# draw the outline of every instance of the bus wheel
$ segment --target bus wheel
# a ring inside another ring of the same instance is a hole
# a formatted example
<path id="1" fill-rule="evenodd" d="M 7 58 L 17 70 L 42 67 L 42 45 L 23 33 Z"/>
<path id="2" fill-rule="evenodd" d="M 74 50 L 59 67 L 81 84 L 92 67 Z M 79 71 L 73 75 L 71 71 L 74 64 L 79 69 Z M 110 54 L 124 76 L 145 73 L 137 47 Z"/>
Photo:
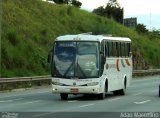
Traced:
<path id="1" fill-rule="evenodd" d="M 104 88 L 104 92 L 99 94 L 98 93 L 98 98 L 101 100 L 105 99 L 106 91 L 106 85 Z"/>
<path id="2" fill-rule="evenodd" d="M 119 90 L 115 90 L 117 91 L 113 91 L 114 96 L 115 95 L 119 95 L 120 94 Z"/>
<path id="3" fill-rule="evenodd" d="M 105 93 L 100 93 L 99 95 L 98 93 L 98 97 L 101 101 L 102 100 L 105 98 Z"/>
<path id="4" fill-rule="evenodd" d="M 68 98 L 68 94 L 64 93 L 60 93 L 61 100 L 67 100 Z"/>
<path id="5" fill-rule="evenodd" d="M 125 80 L 123 89 L 122 89 L 119 91 L 120 95 L 125 95 L 126 93 L 126 80 Z"/>

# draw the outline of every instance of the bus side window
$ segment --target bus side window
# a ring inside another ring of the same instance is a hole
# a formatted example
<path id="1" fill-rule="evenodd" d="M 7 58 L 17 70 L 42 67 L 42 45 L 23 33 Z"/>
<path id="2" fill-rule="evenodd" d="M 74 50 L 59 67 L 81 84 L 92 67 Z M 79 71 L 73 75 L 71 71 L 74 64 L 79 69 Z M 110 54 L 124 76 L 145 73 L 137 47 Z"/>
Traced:
<path id="1" fill-rule="evenodd" d="M 109 56 L 113 56 L 113 54 L 112 51 L 113 53 L 112 42 L 109 42 Z"/>
<path id="2" fill-rule="evenodd" d="M 107 42 L 107 46 L 108 52 L 108 57 L 110 57 L 109 50 L 110 52 L 109 47 L 109 42 Z"/>
<path id="3" fill-rule="evenodd" d="M 125 43 L 125 57 L 128 57 L 128 45 L 127 47 L 128 43 Z"/>
<path id="4" fill-rule="evenodd" d="M 119 57 L 120 53 L 119 55 L 120 50 L 119 47 L 119 42 L 116 42 L 116 57 Z"/>
<path id="5" fill-rule="evenodd" d="M 122 57 L 121 45 L 121 42 L 119 42 L 119 56 Z"/>
<path id="6" fill-rule="evenodd" d="M 104 44 L 104 39 L 101 43 L 101 54 L 105 55 L 104 54 L 104 47 L 105 49 Z"/>
<path id="7" fill-rule="evenodd" d="M 125 53 L 123 52 L 125 52 L 124 43 L 121 43 L 121 49 L 122 57 L 125 57 Z"/>
<path id="8" fill-rule="evenodd" d="M 131 44 L 129 42 L 128 44 L 128 58 L 130 56 L 131 48 Z"/>
<path id="9" fill-rule="evenodd" d="M 109 46 L 107 40 L 105 43 L 105 56 L 108 57 L 109 57 Z"/>
<path id="10" fill-rule="evenodd" d="M 117 52 L 116 49 L 116 42 L 113 42 L 113 48 L 112 46 L 113 50 L 113 57 L 116 57 Z"/>

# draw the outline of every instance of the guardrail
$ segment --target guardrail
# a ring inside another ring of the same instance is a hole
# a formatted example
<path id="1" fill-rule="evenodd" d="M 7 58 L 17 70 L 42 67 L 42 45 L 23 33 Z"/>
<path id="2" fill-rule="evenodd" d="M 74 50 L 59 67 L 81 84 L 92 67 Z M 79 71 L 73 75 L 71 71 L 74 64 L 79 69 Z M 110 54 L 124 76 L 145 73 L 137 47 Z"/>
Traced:
<path id="1" fill-rule="evenodd" d="M 22 77 L 6 78 L 0 78 L 0 91 L 9 90 L 17 89 L 22 88 L 30 88 L 34 86 L 36 86 L 47 85 L 47 86 L 51 84 L 51 76 L 47 75 L 48 76 L 40 76 L 26 77 Z"/>
<path id="2" fill-rule="evenodd" d="M 5 78 L 0 78 L 0 90 L 11 90 L 17 88 L 27 88 L 31 87 L 35 85 L 38 86 L 36 85 L 41 86 L 43 84 L 47 84 L 48 86 L 51 82 L 51 76 L 49 75 L 45 75 L 47 76 L 41 76 L 25 77 L 21 77 Z M 133 77 L 141 76 L 145 76 L 150 75 L 160 74 L 160 69 L 151 69 L 149 70 L 134 70 L 133 73 Z"/>
<path id="3" fill-rule="evenodd" d="M 142 76 L 153 75 L 160 74 L 160 69 L 151 69 L 147 70 L 134 70 L 133 73 L 133 77 Z"/>
<path id="4" fill-rule="evenodd" d="M 4 83 L 15 82 L 20 82 L 31 81 L 29 82 L 34 81 L 46 80 L 50 80 L 51 78 L 52 77 L 48 75 L 46 76 L 40 76 L 26 77 L 20 77 L 6 78 L 0 78 L 0 83 Z"/>

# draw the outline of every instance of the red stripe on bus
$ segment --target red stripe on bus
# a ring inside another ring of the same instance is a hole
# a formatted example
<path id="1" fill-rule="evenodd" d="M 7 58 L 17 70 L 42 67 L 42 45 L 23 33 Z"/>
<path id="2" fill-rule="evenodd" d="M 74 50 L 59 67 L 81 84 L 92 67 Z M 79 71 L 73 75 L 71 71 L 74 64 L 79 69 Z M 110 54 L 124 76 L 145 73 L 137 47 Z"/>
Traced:
<path id="1" fill-rule="evenodd" d="M 117 59 L 116 62 L 117 71 L 120 71 L 119 66 L 119 59 Z"/>
<path id="2" fill-rule="evenodd" d="M 106 70 L 108 70 L 108 64 L 106 64 Z"/>
<path id="3" fill-rule="evenodd" d="M 130 66 L 131 66 L 128 59 L 125 59 L 127 65 Z"/>

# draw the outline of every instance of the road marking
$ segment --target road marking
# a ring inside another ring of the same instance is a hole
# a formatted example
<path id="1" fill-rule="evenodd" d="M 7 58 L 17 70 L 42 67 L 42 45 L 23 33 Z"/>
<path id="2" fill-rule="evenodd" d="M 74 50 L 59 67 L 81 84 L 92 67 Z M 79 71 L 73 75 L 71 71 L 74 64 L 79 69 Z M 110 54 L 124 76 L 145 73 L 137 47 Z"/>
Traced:
<path id="1" fill-rule="evenodd" d="M 116 98 L 108 100 L 109 102 L 121 99 L 122 98 Z"/>
<path id="2" fill-rule="evenodd" d="M 67 101 L 70 103 L 77 102 L 79 100 L 69 100 L 71 101 Z"/>
<path id="3" fill-rule="evenodd" d="M 56 113 L 57 112 L 53 112 L 49 113 L 44 113 L 35 115 L 32 117 L 41 117 L 52 114 Z"/>
<path id="4" fill-rule="evenodd" d="M 50 91 L 45 91 L 41 92 L 37 92 L 29 93 L 22 94 L 24 93 L 17 95 L 9 95 L 0 97 L 0 99 L 13 97 L 24 96 L 31 95 L 35 94 L 33 95 L 37 94 L 48 93 L 50 93 Z M 27 90 L 26 92 L 28 92 Z M 12 92 L 11 91 L 11 93 L 12 93 Z M 1 94 L 1 93 L 0 92 L 0 94 Z M 3 93 L 2 92 L 2 94 L 3 94 Z"/>
<path id="5" fill-rule="evenodd" d="M 152 101 L 150 100 L 144 100 L 146 101 L 136 102 L 133 103 L 137 104 L 142 104 Z"/>
<path id="6" fill-rule="evenodd" d="M 37 101 L 33 101 L 21 103 L 22 104 L 30 104 L 42 101 L 40 100 L 35 100 Z"/>
<path id="7" fill-rule="evenodd" d="M 8 100 L 0 101 L 0 103 L 5 102 L 12 102 L 24 99 L 25 98 L 20 98 L 16 99 Z"/>
<path id="8" fill-rule="evenodd" d="M 86 107 L 91 106 L 96 104 L 89 104 L 80 106 L 78 107 Z"/>
<path id="9" fill-rule="evenodd" d="M 134 96 L 137 96 L 143 94 L 141 93 L 138 93 L 134 94 Z"/>

